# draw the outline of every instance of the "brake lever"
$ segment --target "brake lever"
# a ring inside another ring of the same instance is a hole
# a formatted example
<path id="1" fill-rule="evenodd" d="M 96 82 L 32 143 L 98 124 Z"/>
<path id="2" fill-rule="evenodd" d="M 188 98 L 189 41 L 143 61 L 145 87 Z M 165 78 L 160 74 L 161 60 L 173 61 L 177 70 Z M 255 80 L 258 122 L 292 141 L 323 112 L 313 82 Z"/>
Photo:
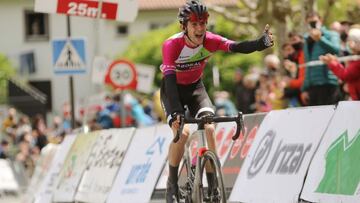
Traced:
<path id="1" fill-rule="evenodd" d="M 184 115 L 180 115 L 180 123 L 179 123 L 180 125 L 178 130 L 177 131 L 175 138 L 174 137 L 173 141 L 175 144 L 180 138 L 180 136 L 182 133 L 184 125 Z"/>
<path id="2" fill-rule="evenodd" d="M 234 141 L 238 139 L 240 135 L 240 130 L 244 135 L 244 125 L 243 116 L 242 112 L 238 112 L 238 115 L 236 121 L 237 129 L 235 134 L 232 138 L 233 142 Z"/>

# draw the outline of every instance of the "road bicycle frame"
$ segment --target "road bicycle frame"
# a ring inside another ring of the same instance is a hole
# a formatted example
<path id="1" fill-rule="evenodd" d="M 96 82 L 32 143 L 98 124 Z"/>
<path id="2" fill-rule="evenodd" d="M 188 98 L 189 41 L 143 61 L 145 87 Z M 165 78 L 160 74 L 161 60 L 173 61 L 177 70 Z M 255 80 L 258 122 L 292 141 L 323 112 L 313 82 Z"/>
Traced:
<path id="1" fill-rule="evenodd" d="M 236 122 L 237 126 L 237 130 L 232 139 L 235 140 L 239 137 L 241 128 L 243 130 L 243 119 L 242 114 L 240 111 L 236 117 L 217 117 L 209 116 L 197 119 L 180 117 L 180 128 L 174 140 L 175 143 L 178 140 L 185 123 L 198 123 L 198 129 L 193 133 L 191 135 L 187 141 L 185 149 L 183 163 L 181 169 L 185 168 L 187 175 L 184 188 L 181 188 L 181 195 L 186 203 L 197 202 L 195 203 L 208 202 L 226 202 L 226 198 L 220 162 L 216 154 L 208 149 L 207 138 L 205 131 L 205 124 L 221 122 Z M 205 196 L 203 190 L 206 185 L 203 184 L 203 177 L 205 164 L 208 160 L 212 166 L 212 168 L 215 178 L 216 188 L 220 187 L 219 193 Z M 198 142 L 195 154 L 195 161 L 192 157 L 194 154 L 191 154 L 190 149 L 192 141 L 197 137 L 198 135 Z"/>

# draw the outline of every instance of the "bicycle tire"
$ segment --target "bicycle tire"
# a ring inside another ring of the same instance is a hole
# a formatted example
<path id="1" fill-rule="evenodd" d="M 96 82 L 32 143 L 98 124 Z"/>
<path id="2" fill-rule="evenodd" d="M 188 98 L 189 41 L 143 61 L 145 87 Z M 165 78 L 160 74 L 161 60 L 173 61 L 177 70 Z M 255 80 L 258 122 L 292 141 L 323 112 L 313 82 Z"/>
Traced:
<path id="1" fill-rule="evenodd" d="M 192 198 L 193 202 L 202 203 L 204 202 L 209 203 L 207 202 L 216 203 L 226 203 L 227 201 L 223 178 L 222 174 L 220 161 L 215 153 L 209 150 L 203 154 L 198 161 L 200 161 L 199 165 L 200 167 L 196 169 L 195 176 L 194 186 Z M 213 187 L 217 189 L 216 190 L 218 194 L 213 194 L 212 195 L 213 191 L 210 191 L 210 195 L 208 195 L 208 197 L 205 195 L 207 191 L 203 186 L 203 178 L 202 178 L 205 171 L 205 165 L 207 161 L 210 161 L 211 167 L 213 168 L 215 176 L 214 183 Z M 213 196 L 216 195 L 215 197 Z M 212 199 L 215 198 L 217 199 Z"/>
<path id="2" fill-rule="evenodd" d="M 182 202 L 188 203 L 192 203 L 191 197 L 195 175 L 195 171 L 192 169 L 192 165 L 189 158 L 190 157 L 184 156 L 184 158 L 183 162 L 181 166 L 181 169 L 178 176 L 180 177 L 179 184 L 180 188 L 179 186 L 180 197 L 183 201 Z M 185 174 L 182 173 L 184 172 Z"/>

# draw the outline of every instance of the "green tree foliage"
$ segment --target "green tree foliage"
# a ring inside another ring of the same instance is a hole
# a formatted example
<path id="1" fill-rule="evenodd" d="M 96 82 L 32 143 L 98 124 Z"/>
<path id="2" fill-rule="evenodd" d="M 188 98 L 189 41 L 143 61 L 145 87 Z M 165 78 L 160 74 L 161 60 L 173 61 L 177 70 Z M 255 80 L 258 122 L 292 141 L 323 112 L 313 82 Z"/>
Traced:
<path id="1" fill-rule="evenodd" d="M 6 102 L 7 98 L 7 78 L 8 78 L 15 74 L 15 70 L 12 66 L 9 61 L 4 55 L 0 54 L 0 104 L 4 104 Z"/>
<path id="2" fill-rule="evenodd" d="M 219 68 L 220 76 L 220 85 L 219 89 L 232 90 L 234 85 L 233 81 L 234 77 L 234 73 L 236 69 L 241 68 L 245 73 L 253 66 L 259 66 L 262 64 L 263 52 L 256 52 L 249 54 L 239 54 L 219 52 L 214 55 L 210 61 L 209 67 L 215 66 Z M 236 41 L 251 40 L 256 38 L 259 36 L 254 36 L 243 34 L 240 32 L 233 31 L 245 29 L 244 26 L 240 26 L 233 22 L 229 21 L 225 18 L 221 16 L 219 16 L 216 21 L 214 32 L 221 35 L 225 37 Z M 208 68 L 205 73 L 205 76 L 209 74 L 211 81 L 204 79 L 205 83 L 211 93 L 216 89 L 212 84 L 211 68 Z"/>
<path id="3" fill-rule="evenodd" d="M 324 17 L 325 24 L 329 25 L 330 24 L 335 21 L 341 21 L 345 20 L 350 21 L 355 23 L 359 23 L 360 19 L 360 4 L 357 2 L 353 0 L 318 0 L 316 6 L 320 14 Z"/>
<path id="4" fill-rule="evenodd" d="M 174 34 L 181 31 L 180 30 L 178 23 L 174 23 L 165 28 L 160 29 L 149 32 L 139 38 L 135 38 L 131 40 L 131 47 L 130 45 L 123 55 L 119 55 L 118 59 L 119 58 L 126 58 L 138 63 L 153 65 L 156 67 L 156 80 L 155 82 L 158 87 L 160 85 L 161 77 L 160 69 L 158 68 L 162 62 L 162 44 L 166 39 L 170 37 Z"/>

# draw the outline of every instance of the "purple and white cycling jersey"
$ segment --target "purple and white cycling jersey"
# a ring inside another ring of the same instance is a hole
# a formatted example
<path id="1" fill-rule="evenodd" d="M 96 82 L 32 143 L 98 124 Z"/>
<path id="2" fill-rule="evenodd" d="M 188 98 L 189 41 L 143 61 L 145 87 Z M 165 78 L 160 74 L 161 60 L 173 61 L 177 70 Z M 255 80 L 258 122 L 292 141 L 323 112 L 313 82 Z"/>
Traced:
<path id="1" fill-rule="evenodd" d="M 164 75 L 172 74 L 176 73 L 177 83 L 180 84 L 185 85 L 193 83 L 197 81 L 201 78 L 204 69 L 209 57 L 215 52 L 219 50 L 230 52 L 229 47 L 234 41 L 229 40 L 221 36 L 214 34 L 210 32 L 206 32 L 205 38 L 203 44 L 195 48 L 190 47 L 186 45 L 185 40 L 185 34 L 182 32 L 174 35 L 165 41 L 162 48 L 163 59 L 163 63 L 160 68 Z"/>

